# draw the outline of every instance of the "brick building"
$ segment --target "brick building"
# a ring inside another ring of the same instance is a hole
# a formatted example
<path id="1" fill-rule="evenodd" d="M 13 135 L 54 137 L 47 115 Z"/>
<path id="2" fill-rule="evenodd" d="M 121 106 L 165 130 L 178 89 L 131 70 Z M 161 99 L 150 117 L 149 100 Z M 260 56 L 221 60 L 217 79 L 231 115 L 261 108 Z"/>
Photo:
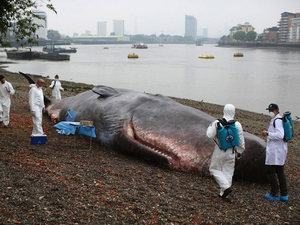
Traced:
<path id="1" fill-rule="evenodd" d="M 279 28 L 277 27 L 273 27 L 265 29 L 264 28 L 263 35 L 263 41 L 266 42 L 276 42 L 278 41 L 279 33 Z"/>

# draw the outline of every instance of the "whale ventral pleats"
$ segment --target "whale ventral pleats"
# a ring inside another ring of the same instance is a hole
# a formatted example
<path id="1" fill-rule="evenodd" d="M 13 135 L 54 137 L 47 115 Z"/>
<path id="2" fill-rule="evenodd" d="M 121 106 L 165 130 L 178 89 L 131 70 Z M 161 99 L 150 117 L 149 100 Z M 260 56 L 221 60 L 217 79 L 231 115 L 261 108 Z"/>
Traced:
<path id="1" fill-rule="evenodd" d="M 96 86 L 91 90 L 95 93 L 99 95 L 101 96 L 99 97 L 108 97 L 118 94 L 119 92 L 115 89 L 111 87 L 100 85 Z"/>

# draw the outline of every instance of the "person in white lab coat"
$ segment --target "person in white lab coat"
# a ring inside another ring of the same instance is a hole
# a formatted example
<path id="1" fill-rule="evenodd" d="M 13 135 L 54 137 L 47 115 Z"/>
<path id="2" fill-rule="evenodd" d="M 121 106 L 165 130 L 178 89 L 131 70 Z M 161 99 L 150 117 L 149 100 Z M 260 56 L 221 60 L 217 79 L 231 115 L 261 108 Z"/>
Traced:
<path id="1" fill-rule="evenodd" d="M 54 81 L 53 79 L 50 86 L 49 86 L 52 90 L 52 97 L 55 99 L 61 99 L 61 92 L 59 91 L 64 91 L 64 90 L 61 85 L 61 82 L 59 81 L 59 77 L 60 76 L 56 75 Z"/>
<path id="2" fill-rule="evenodd" d="M 268 178 L 271 188 L 271 192 L 265 195 L 268 200 L 279 201 L 279 200 L 284 201 L 288 201 L 287 190 L 286 178 L 284 172 L 284 168 L 285 162 L 287 155 L 287 143 L 284 139 L 284 130 L 283 125 L 279 111 L 279 108 L 277 104 L 271 103 L 266 110 L 268 110 L 270 115 L 271 119 L 268 130 L 263 130 L 261 135 L 267 136 L 266 158 L 265 162 L 267 173 Z M 280 188 L 280 197 L 277 196 Z M 279 185 L 277 184 L 279 180 Z"/>
<path id="3" fill-rule="evenodd" d="M 207 129 L 206 135 L 210 138 L 214 139 L 216 143 L 214 151 L 212 156 L 211 163 L 209 169 L 210 172 L 214 177 L 216 181 L 220 187 L 220 191 L 219 196 L 224 199 L 228 199 L 228 195 L 232 192 L 232 178 L 234 173 L 235 161 L 236 154 L 241 155 L 245 149 L 245 144 L 242 126 L 238 121 L 235 121 L 235 125 L 238 131 L 239 146 L 232 147 L 225 150 L 220 149 L 219 141 L 217 137 L 217 125 L 219 121 L 216 120 L 210 124 L 210 125 Z M 223 111 L 224 113 L 223 117 L 227 122 L 233 120 L 234 120 L 235 111 L 235 107 L 231 104 L 226 104 Z"/>
<path id="4" fill-rule="evenodd" d="M 37 84 L 30 85 L 31 88 L 29 92 L 29 103 L 32 117 L 33 123 L 33 127 L 32 134 L 43 134 L 42 121 L 43 113 L 45 109 L 44 101 L 44 97 L 42 88 L 44 85 L 44 80 L 42 79 L 38 79 L 36 83 Z"/>
<path id="5" fill-rule="evenodd" d="M 10 82 L 6 81 L 5 77 L 2 75 L 0 75 L 0 126 L 1 126 L 3 122 L 5 128 L 7 128 L 9 124 L 9 120 L 10 112 L 11 101 L 10 96 L 14 94 L 15 92 L 14 88 L 13 87 Z"/>

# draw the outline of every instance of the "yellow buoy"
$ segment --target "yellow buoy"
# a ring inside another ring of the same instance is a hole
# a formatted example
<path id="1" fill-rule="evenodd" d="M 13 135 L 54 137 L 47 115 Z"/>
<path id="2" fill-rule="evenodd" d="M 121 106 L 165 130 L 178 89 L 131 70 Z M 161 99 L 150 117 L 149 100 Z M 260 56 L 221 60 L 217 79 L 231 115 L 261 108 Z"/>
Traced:
<path id="1" fill-rule="evenodd" d="M 134 54 L 128 54 L 128 58 L 138 58 L 138 55 L 133 53 Z"/>
<path id="2" fill-rule="evenodd" d="M 104 49 L 110 49 L 108 47 L 104 47 Z"/>
<path id="3" fill-rule="evenodd" d="M 200 55 L 199 58 L 210 59 L 214 59 L 214 56 L 212 55 Z"/>
<path id="4" fill-rule="evenodd" d="M 243 57 L 244 56 L 243 53 L 234 53 L 234 57 Z"/>

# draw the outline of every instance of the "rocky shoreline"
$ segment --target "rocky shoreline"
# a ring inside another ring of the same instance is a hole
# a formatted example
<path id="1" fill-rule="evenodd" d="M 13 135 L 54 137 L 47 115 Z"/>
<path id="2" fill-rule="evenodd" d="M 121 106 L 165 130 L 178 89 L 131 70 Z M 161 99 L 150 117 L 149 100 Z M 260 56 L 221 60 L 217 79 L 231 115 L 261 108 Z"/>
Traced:
<path id="1" fill-rule="evenodd" d="M 42 146 L 30 145 L 30 137 L 32 126 L 28 103 L 28 82 L 21 75 L 5 71 L 5 64 L 0 64 L 0 71 L 15 88 L 16 94 L 12 97 L 11 118 L 11 126 L 7 128 L 0 127 L 0 138 L 1 142 L 0 153 L 0 178 L 1 184 L 0 191 L 0 224 L 196 224 L 300 224 L 300 199 L 299 195 L 300 185 L 299 121 L 294 121 L 295 136 L 292 141 L 288 144 L 289 150 L 286 166 L 286 172 L 290 202 L 270 202 L 263 197 L 269 190 L 269 185 L 253 183 L 242 180 L 234 181 L 233 186 L 234 192 L 232 204 L 217 198 L 218 188 L 212 177 L 201 177 L 197 175 L 175 171 L 132 156 L 120 154 L 94 143 L 91 152 L 81 151 L 74 148 L 74 138 L 70 136 L 62 138 L 55 130 L 49 118 L 45 114 L 43 125 L 44 129 L 48 129 L 47 144 Z M 259 132 L 269 126 L 269 116 L 242 110 L 236 110 L 236 119 L 240 121 L 245 131 L 263 138 Z M 185 99 L 174 98 L 176 101 L 203 111 L 217 118 L 221 117 L 223 106 Z M 63 97 L 72 96 L 92 88 L 94 86 L 84 84 L 62 81 L 62 85 L 65 89 Z M 79 139 L 77 143 L 81 146 L 87 146 L 86 140 Z M 50 88 L 45 88 L 44 92 L 49 98 L 51 93 Z M 45 77 L 46 87 L 50 85 L 51 79 Z"/>

